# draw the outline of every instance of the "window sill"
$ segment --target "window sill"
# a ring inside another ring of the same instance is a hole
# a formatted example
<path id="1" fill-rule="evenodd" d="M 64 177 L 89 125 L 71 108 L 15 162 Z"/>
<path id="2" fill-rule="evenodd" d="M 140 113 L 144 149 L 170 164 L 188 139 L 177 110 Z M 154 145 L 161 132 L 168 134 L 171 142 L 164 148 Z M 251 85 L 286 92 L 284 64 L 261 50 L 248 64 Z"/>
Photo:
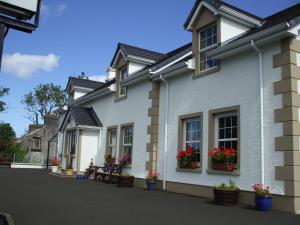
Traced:
<path id="1" fill-rule="evenodd" d="M 219 71 L 220 71 L 220 66 L 217 66 L 215 67 L 198 72 L 200 73 L 194 74 L 193 74 L 192 78 L 194 79 L 205 76 L 210 74 L 215 73 Z"/>
<path id="2" fill-rule="evenodd" d="M 177 172 L 181 172 L 194 173 L 202 173 L 202 168 L 193 169 L 181 168 L 177 167 L 176 170 Z"/>
<path id="3" fill-rule="evenodd" d="M 217 170 L 207 169 L 207 173 L 209 174 L 222 175 L 236 176 L 240 176 L 240 171 L 238 170 L 232 171 L 234 172 L 227 171 Z"/>
<path id="4" fill-rule="evenodd" d="M 115 100 L 115 102 L 117 102 L 127 99 L 127 95 L 123 95 L 125 96 L 116 97 Z"/>

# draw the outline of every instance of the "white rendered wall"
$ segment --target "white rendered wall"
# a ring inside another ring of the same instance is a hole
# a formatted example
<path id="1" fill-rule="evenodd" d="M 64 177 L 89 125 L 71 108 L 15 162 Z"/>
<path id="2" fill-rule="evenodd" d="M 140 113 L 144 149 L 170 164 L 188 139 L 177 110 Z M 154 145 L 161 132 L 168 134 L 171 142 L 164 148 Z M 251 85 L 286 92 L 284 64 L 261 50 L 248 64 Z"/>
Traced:
<path id="1" fill-rule="evenodd" d="M 132 159 L 133 161 L 132 168 L 125 170 L 136 177 L 144 178 L 146 174 L 145 164 L 149 159 L 149 154 L 146 150 L 146 144 L 150 142 L 150 137 L 147 133 L 147 126 L 150 125 L 150 119 L 148 116 L 148 108 L 150 107 L 149 92 L 151 90 L 152 86 L 151 82 L 146 81 L 133 86 L 128 87 L 127 99 L 120 101 L 115 101 L 114 93 L 108 95 L 84 104 L 83 106 L 88 107 L 92 106 L 97 114 L 103 125 L 103 135 L 101 136 L 99 153 L 97 157 L 93 162 L 97 165 L 102 166 L 104 162 L 104 158 L 106 141 L 106 135 L 107 127 L 118 125 L 118 134 L 117 145 L 119 150 L 120 138 L 120 125 L 134 122 L 133 153 Z M 117 158 L 119 153 L 117 152 Z"/>
<path id="2" fill-rule="evenodd" d="M 221 68 L 220 72 L 201 77 L 202 78 L 192 79 L 192 74 L 185 74 L 169 80 L 170 93 L 169 108 L 169 129 L 167 167 L 167 181 L 209 186 L 214 186 L 224 182 L 228 182 L 230 178 L 237 183 L 242 190 L 252 190 L 251 186 L 255 183 L 260 181 L 261 168 L 260 153 L 260 120 L 258 58 L 257 53 L 253 51 L 249 51 L 221 62 Z M 211 174 L 207 174 L 208 162 L 208 114 L 209 110 L 231 106 L 240 105 L 240 159 L 241 161 L 240 176 L 228 176 Z M 281 79 L 281 69 L 273 69 L 272 63 L 273 55 L 280 53 L 280 43 L 274 43 L 263 49 L 264 72 L 265 140 L 265 182 L 273 187 L 273 192 L 279 194 L 283 194 L 284 188 L 283 182 L 275 180 L 275 166 L 280 166 L 284 165 L 283 153 L 275 151 L 275 137 L 282 136 L 282 123 L 274 123 L 274 109 L 282 108 L 282 100 L 280 95 L 275 96 L 273 93 L 273 82 Z M 203 148 L 202 173 L 196 173 L 180 172 L 176 171 L 177 162 L 176 158 L 178 146 L 178 116 L 198 112 L 203 112 Z M 165 111 L 165 102 L 166 86 L 162 85 L 160 89 L 160 104 L 158 172 L 163 174 L 163 162 Z"/>
<path id="3" fill-rule="evenodd" d="M 97 155 L 99 144 L 99 130 L 82 130 L 82 135 L 80 139 L 81 140 L 81 144 L 79 146 L 81 147 L 80 152 L 80 171 L 85 171 L 86 167 L 87 169 L 90 164 L 92 158 L 95 162 L 96 157 L 97 159 Z M 78 150 L 77 152 L 77 157 L 78 155 Z"/>
<path id="4" fill-rule="evenodd" d="M 16 6 L 29 10 L 33 12 L 36 12 L 37 8 L 37 2 L 39 1 L 35 0 L 28 0 L 24 1 L 20 0 L 0 0 L 0 2 L 2 2 L 10 4 L 14 6 Z"/>
<path id="5" fill-rule="evenodd" d="M 128 73 L 129 75 L 139 70 L 140 70 L 146 66 L 144 65 L 133 62 L 130 62 L 128 68 Z"/>
<path id="6" fill-rule="evenodd" d="M 221 43 L 222 43 L 245 32 L 248 30 L 249 30 L 249 28 L 236 22 L 226 18 L 222 17 L 221 18 Z"/>
<path id="7" fill-rule="evenodd" d="M 74 100 L 83 96 L 87 94 L 87 92 L 79 91 L 74 91 Z"/>

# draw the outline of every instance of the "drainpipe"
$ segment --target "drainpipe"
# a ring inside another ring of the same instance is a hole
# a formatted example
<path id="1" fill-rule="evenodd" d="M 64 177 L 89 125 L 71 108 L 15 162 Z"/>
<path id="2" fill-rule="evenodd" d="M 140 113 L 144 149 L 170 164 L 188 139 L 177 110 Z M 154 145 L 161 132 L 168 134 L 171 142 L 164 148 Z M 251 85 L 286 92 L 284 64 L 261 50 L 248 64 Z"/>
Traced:
<path id="1" fill-rule="evenodd" d="M 166 190 L 166 180 L 167 162 L 167 158 L 168 140 L 168 123 L 169 99 L 169 85 L 168 81 L 164 78 L 163 79 L 163 75 L 161 74 L 159 79 L 166 84 L 166 100 L 165 107 L 166 107 L 165 112 L 165 126 L 164 143 L 164 157 L 163 180 L 163 190 Z"/>
<path id="2" fill-rule="evenodd" d="M 260 140 L 261 148 L 261 183 L 264 184 L 265 182 L 265 158 L 264 139 L 264 98 L 263 93 L 264 95 L 263 80 L 263 62 L 262 53 L 261 49 L 258 48 L 255 43 L 254 40 L 251 40 L 251 45 L 256 52 L 258 53 L 259 59 L 259 69 L 260 95 L 260 128 L 261 142 Z"/>

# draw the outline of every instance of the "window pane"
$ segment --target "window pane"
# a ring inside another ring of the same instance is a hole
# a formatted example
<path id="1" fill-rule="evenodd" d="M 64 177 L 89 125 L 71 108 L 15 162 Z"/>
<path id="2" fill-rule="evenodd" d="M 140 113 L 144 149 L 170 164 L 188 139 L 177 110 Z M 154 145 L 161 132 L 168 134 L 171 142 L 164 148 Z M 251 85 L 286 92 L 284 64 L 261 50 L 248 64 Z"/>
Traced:
<path id="1" fill-rule="evenodd" d="M 237 126 L 237 116 L 232 116 L 232 126 Z"/>
<path id="2" fill-rule="evenodd" d="M 224 129 L 219 129 L 219 139 L 224 139 L 225 135 Z"/>
<path id="3" fill-rule="evenodd" d="M 231 117 L 226 117 L 226 127 L 231 127 Z"/>
<path id="4" fill-rule="evenodd" d="M 208 37 L 212 36 L 212 31 L 213 31 L 212 27 L 210 28 L 209 28 L 205 31 L 207 31 L 207 35 Z"/>
<path id="5" fill-rule="evenodd" d="M 207 40 L 207 46 L 209 46 L 213 44 L 213 38 L 211 37 L 210 36 Z"/>
<path id="6" fill-rule="evenodd" d="M 220 128 L 224 128 L 225 123 L 225 119 L 223 118 L 219 118 L 219 126 Z"/>
<path id="7" fill-rule="evenodd" d="M 237 138 L 237 127 L 233 128 L 232 129 L 232 138 Z"/>
<path id="8" fill-rule="evenodd" d="M 231 128 L 226 128 L 225 137 L 226 138 L 231 138 L 232 137 L 231 134 Z"/>

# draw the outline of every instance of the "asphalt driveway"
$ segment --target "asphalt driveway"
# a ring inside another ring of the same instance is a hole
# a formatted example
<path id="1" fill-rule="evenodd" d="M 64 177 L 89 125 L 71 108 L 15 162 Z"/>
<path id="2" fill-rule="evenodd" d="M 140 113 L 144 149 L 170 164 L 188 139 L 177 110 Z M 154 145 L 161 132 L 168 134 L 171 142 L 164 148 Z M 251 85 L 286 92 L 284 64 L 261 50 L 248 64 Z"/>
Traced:
<path id="1" fill-rule="evenodd" d="M 116 187 L 113 185 L 90 181 L 82 181 L 69 178 L 60 178 L 49 175 L 45 170 L 28 170 L 8 169 L 0 168 L 0 211 L 11 214 L 15 221 L 16 225 L 135 225 L 252 225 L 300 225 L 300 217 L 286 213 L 275 211 L 264 213 L 258 212 L 245 206 L 228 207 L 218 206 L 211 203 L 208 199 L 188 196 L 179 194 L 167 193 L 159 191 L 154 192 L 150 192 L 140 189 L 125 189 Z"/>

